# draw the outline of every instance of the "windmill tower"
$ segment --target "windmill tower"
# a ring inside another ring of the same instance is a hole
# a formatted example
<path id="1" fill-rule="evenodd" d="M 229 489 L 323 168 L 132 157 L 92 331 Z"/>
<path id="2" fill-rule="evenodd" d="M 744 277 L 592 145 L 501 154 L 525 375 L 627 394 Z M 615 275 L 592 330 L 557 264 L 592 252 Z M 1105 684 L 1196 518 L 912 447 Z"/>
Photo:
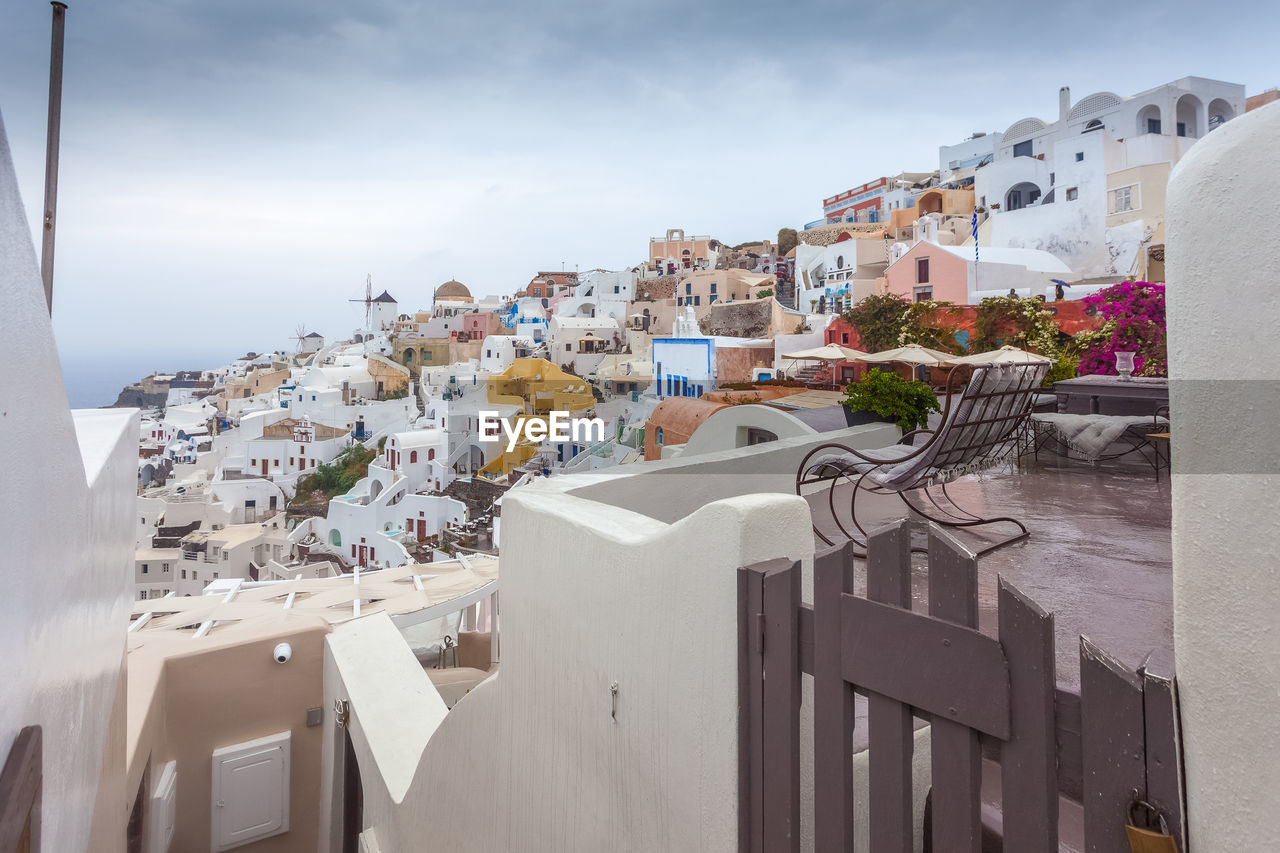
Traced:
<path id="1" fill-rule="evenodd" d="M 349 302 L 362 303 L 365 305 L 365 321 L 363 329 L 369 330 L 372 326 L 372 317 L 374 300 L 372 294 L 371 274 L 367 274 L 366 279 L 366 294 L 364 299 L 354 299 L 348 300 Z"/>
<path id="2" fill-rule="evenodd" d="M 307 342 L 307 337 L 308 333 L 304 324 L 300 324 L 296 327 L 294 338 L 297 342 L 296 353 L 302 353 Z"/>

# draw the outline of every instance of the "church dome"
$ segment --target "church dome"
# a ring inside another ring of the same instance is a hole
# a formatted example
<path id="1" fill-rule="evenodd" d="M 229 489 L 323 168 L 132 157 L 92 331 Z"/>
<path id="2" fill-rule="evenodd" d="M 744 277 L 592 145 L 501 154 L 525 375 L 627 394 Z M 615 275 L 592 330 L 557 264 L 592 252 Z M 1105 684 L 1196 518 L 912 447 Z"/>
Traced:
<path id="1" fill-rule="evenodd" d="M 435 292 L 435 299 L 470 299 L 471 295 L 469 289 L 459 281 L 450 279 L 438 287 Z"/>

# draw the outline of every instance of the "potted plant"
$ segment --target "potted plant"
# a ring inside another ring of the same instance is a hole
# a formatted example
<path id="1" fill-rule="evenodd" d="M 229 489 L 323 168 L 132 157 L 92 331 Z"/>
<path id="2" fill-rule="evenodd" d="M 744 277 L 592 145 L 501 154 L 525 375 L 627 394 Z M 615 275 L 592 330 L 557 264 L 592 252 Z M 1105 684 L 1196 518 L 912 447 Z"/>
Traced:
<path id="1" fill-rule="evenodd" d="M 895 373 L 872 367 L 861 381 L 850 383 L 846 390 L 848 395 L 843 402 L 846 409 L 846 420 L 851 425 L 876 422 L 896 423 L 905 433 L 926 426 L 930 412 L 940 412 L 941 408 L 932 388 L 922 381 L 904 379 Z"/>

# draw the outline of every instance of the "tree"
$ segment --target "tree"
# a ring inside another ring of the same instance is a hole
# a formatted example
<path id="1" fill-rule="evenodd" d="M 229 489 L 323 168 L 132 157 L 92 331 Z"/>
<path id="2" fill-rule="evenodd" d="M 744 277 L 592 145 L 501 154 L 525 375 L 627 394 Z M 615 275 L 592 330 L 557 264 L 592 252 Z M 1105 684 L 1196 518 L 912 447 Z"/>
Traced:
<path id="1" fill-rule="evenodd" d="M 785 256 L 797 245 L 798 239 L 797 231 L 792 228 L 783 228 L 779 230 L 777 237 L 777 250 L 778 254 Z"/>
<path id="2" fill-rule="evenodd" d="M 1060 332 L 1051 312 L 1047 310 L 1043 301 L 1033 297 L 998 296 L 984 298 L 978 306 L 975 321 L 975 334 L 970 349 L 976 352 L 991 350 L 1003 345 L 1017 346 L 1056 359 L 1061 354 Z"/>
<path id="3" fill-rule="evenodd" d="M 841 315 L 857 332 L 861 347 L 868 352 L 878 352 L 914 343 L 931 348 L 956 353 L 960 348 L 955 338 L 956 325 L 951 317 L 954 307 L 951 303 L 929 300 L 913 302 L 894 294 L 875 294 L 865 298 Z"/>

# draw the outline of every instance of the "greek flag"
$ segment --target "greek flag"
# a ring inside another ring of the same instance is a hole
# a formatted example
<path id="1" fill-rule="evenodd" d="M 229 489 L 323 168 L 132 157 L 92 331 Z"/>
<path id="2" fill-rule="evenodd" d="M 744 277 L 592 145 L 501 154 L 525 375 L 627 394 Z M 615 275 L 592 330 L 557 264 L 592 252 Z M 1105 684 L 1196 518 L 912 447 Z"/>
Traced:
<path id="1" fill-rule="evenodd" d="M 978 215 L 975 207 L 971 221 L 971 231 L 975 244 L 975 263 L 977 263 L 979 259 L 978 254 L 979 254 L 978 241 Z"/>

